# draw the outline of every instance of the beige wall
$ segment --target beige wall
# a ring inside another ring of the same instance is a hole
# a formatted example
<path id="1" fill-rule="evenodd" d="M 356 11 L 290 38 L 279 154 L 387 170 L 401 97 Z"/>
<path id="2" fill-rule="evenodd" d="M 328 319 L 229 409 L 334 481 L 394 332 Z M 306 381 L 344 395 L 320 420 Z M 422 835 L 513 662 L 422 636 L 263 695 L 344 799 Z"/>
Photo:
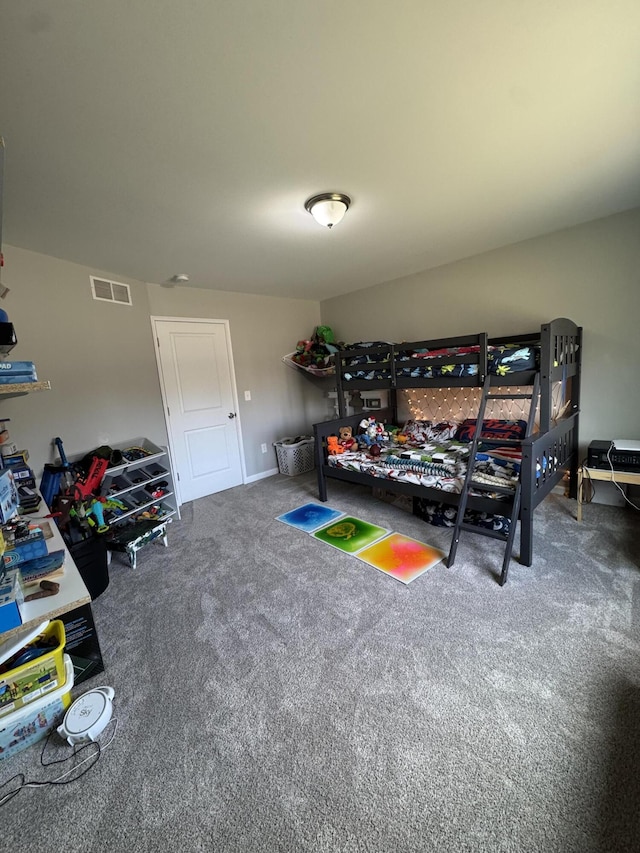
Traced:
<path id="1" fill-rule="evenodd" d="M 640 336 L 636 328 L 640 311 L 640 213 L 638 209 L 320 303 L 308 301 L 150 285 L 8 246 L 5 250 L 3 281 L 11 290 L 2 304 L 15 326 L 19 342 L 11 355 L 15 359 L 35 361 L 40 377 L 52 381 L 52 390 L 2 402 L 2 416 L 11 418 L 10 431 L 18 446 L 28 448 L 38 476 L 45 462 L 54 460 L 53 437 L 60 435 L 70 456 L 85 452 L 102 443 L 118 443 L 144 436 L 165 445 L 166 434 L 151 332 L 150 315 L 227 319 L 230 323 L 247 471 L 249 478 L 276 468 L 273 440 L 309 431 L 313 422 L 326 418 L 328 410 L 327 398 L 302 375 L 281 363 L 282 355 L 292 350 L 298 338 L 309 336 L 321 317 L 344 340 L 374 339 L 409 340 L 485 330 L 492 335 L 529 331 L 555 316 L 567 316 L 584 326 L 582 446 L 594 438 L 640 437 L 637 371 L 640 364 Z M 90 273 L 128 282 L 131 286 L 134 308 L 93 301 L 89 286 Z M 252 402 L 244 402 L 243 391 L 251 390 Z M 266 455 L 259 451 L 263 441 L 270 449 Z"/>
<path id="2" fill-rule="evenodd" d="M 299 373 L 282 362 L 282 356 L 292 351 L 300 338 L 310 336 L 319 321 L 319 302 L 184 288 L 170 288 L 148 285 L 150 314 L 159 316 L 222 319 L 229 320 L 247 472 L 252 475 L 278 466 L 272 442 L 283 437 L 312 432 L 312 424 L 324 418 L 326 408 L 321 393 Z M 268 443 L 268 454 L 262 454 L 260 448 L 261 443 Z M 251 402 L 244 401 L 244 390 L 251 391 Z"/>
<path id="3" fill-rule="evenodd" d="M 86 452 L 101 444 L 114 444 L 145 436 L 162 445 L 167 443 L 151 329 L 150 315 L 198 317 L 229 320 L 238 388 L 247 474 L 250 478 L 278 467 L 272 442 L 280 437 L 309 431 L 313 422 L 324 417 L 325 405 L 317 390 L 281 361 L 281 356 L 293 349 L 297 340 L 310 334 L 319 320 L 318 302 L 200 291 L 178 288 L 171 290 L 7 246 L 2 280 L 11 291 L 2 303 L 15 327 L 19 342 L 10 355 L 15 360 L 34 360 L 40 378 L 50 380 L 53 390 L 2 401 L 2 416 L 11 418 L 10 433 L 19 446 L 29 449 L 31 463 L 39 479 L 43 464 L 56 458 L 53 438 L 61 436 L 69 456 Z M 91 296 L 89 277 L 92 273 L 130 284 L 133 307 L 95 301 Z M 251 390 L 252 401 L 245 404 L 242 391 Z M 263 442 L 268 444 L 268 454 L 259 452 Z"/>
<path id="4" fill-rule="evenodd" d="M 57 436 L 62 437 L 68 456 L 83 453 L 103 443 L 116 443 L 146 436 L 156 443 L 166 443 L 166 439 L 152 339 L 146 285 L 120 278 L 131 286 L 133 307 L 95 301 L 91 295 L 89 275 L 105 273 L 35 253 L 5 246 L 5 270 L 2 280 L 11 290 L 2 303 L 16 329 L 18 343 L 9 358 L 34 361 L 40 378 L 51 381 L 52 390 L 36 393 L 2 402 L 2 414 L 11 417 L 10 434 L 19 446 L 29 448 L 31 465 L 39 476 L 43 464 L 57 456 L 52 440 Z"/>
<path id="5" fill-rule="evenodd" d="M 485 331 L 492 336 L 532 331 L 548 320 L 566 315 L 584 328 L 582 384 L 581 444 L 584 449 L 592 439 L 631 438 L 640 439 L 640 397 L 638 393 L 638 372 L 640 368 L 640 208 L 527 241 L 321 303 L 322 320 L 344 341 L 373 340 L 409 341 Z"/>

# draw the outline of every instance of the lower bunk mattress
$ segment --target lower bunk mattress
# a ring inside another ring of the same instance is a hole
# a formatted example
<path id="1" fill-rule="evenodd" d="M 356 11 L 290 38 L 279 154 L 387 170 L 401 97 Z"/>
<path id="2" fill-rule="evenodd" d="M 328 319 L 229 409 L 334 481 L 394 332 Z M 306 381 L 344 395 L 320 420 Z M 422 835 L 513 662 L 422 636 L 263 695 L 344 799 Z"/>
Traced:
<path id="1" fill-rule="evenodd" d="M 392 447 L 381 450 L 381 457 L 373 457 L 366 451 L 346 451 L 340 454 L 328 456 L 328 466 L 359 472 L 389 483 L 401 482 L 438 489 L 450 493 L 461 493 L 469 462 L 469 444 L 449 439 L 412 448 Z M 500 492 L 474 492 L 498 500 L 506 500 L 509 496 L 502 490 L 515 488 L 520 475 L 520 456 L 511 448 L 497 448 L 476 453 L 471 491 L 474 495 L 473 482 L 500 486 Z M 414 497 L 414 513 L 428 523 L 441 527 L 452 527 L 455 523 L 457 508 L 429 498 Z M 466 509 L 464 522 L 508 534 L 510 525 L 509 517 L 498 513 L 492 514 Z"/>
<path id="2" fill-rule="evenodd" d="M 328 466 L 359 472 L 381 480 L 406 483 L 438 489 L 444 492 L 461 493 L 469 462 L 469 444 L 454 439 L 431 443 L 427 442 L 420 446 L 405 449 L 401 446 L 382 447 L 379 456 L 373 456 L 365 450 L 348 450 L 342 453 L 328 456 Z M 520 456 L 511 448 L 496 447 L 485 450 L 480 449 L 476 455 L 472 482 L 499 487 L 501 491 L 494 493 L 483 491 L 484 497 L 505 498 L 502 490 L 514 489 L 520 475 Z"/>

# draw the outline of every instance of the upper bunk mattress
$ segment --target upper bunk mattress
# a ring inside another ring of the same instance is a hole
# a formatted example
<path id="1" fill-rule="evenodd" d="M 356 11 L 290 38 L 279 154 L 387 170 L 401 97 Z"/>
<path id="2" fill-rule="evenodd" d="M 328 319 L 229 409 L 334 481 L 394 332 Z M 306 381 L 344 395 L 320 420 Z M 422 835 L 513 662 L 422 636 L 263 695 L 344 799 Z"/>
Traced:
<path id="1" fill-rule="evenodd" d="M 478 374 L 478 363 L 466 363 L 460 358 L 466 355 L 477 355 L 480 351 L 480 346 L 466 346 L 441 349 L 429 349 L 419 348 L 414 350 L 403 348 L 401 353 L 395 355 L 395 377 L 400 378 L 424 378 L 474 376 Z M 506 344 L 488 346 L 487 353 L 488 372 L 495 375 L 504 376 L 538 369 L 540 347 L 532 345 Z M 373 354 L 358 354 L 357 350 L 375 347 L 392 346 L 383 342 L 362 343 L 350 345 L 346 350 L 354 350 L 353 356 L 346 359 L 343 375 L 343 380 L 347 382 L 355 380 L 387 380 L 391 378 L 391 366 L 389 360 L 383 353 Z M 455 357 L 456 361 L 449 364 L 442 362 L 448 357 Z M 428 363 L 437 359 L 438 364 Z"/>

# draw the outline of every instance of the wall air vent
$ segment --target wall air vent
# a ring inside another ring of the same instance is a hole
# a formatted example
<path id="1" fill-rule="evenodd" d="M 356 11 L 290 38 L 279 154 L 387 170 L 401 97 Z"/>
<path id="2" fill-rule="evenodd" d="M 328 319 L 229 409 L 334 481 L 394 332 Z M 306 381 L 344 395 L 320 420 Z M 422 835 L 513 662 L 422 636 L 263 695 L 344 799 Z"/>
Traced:
<path id="1" fill-rule="evenodd" d="M 130 289 L 129 285 L 90 276 L 93 298 L 100 301 L 106 301 L 131 306 L 132 304 Z"/>

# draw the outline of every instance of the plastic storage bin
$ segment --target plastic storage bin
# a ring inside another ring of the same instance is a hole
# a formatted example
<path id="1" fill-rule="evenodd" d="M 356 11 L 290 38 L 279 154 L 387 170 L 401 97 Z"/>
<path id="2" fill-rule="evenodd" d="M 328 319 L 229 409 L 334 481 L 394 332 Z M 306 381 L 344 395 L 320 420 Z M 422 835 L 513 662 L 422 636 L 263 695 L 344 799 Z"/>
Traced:
<path id="1" fill-rule="evenodd" d="M 0 759 L 6 758 L 43 739 L 62 721 L 65 712 L 71 703 L 70 692 L 74 683 L 74 671 L 70 656 L 64 655 L 64 682 L 54 691 L 28 705 L 15 711 L 0 719 Z"/>
<path id="2" fill-rule="evenodd" d="M 148 466 L 145 466 L 142 470 L 147 476 L 149 478 L 156 478 L 166 476 L 169 472 L 159 461 Z"/>
<path id="3" fill-rule="evenodd" d="M 273 443 L 276 450 L 280 474 L 295 476 L 310 471 L 315 467 L 314 452 L 314 438 L 309 436 L 299 436 L 294 438 L 290 437 L 285 437 Z"/>
<path id="4" fill-rule="evenodd" d="M 0 650 L 0 661 L 5 665 L 11 662 L 18 652 L 17 659 L 25 661 L 0 673 L 0 722 L 7 715 L 56 690 L 65 680 L 63 653 L 66 640 L 63 621 L 53 620 L 28 633 L 18 635 L 5 643 Z M 46 652 L 38 657 L 33 657 L 36 647 L 47 647 Z"/>

